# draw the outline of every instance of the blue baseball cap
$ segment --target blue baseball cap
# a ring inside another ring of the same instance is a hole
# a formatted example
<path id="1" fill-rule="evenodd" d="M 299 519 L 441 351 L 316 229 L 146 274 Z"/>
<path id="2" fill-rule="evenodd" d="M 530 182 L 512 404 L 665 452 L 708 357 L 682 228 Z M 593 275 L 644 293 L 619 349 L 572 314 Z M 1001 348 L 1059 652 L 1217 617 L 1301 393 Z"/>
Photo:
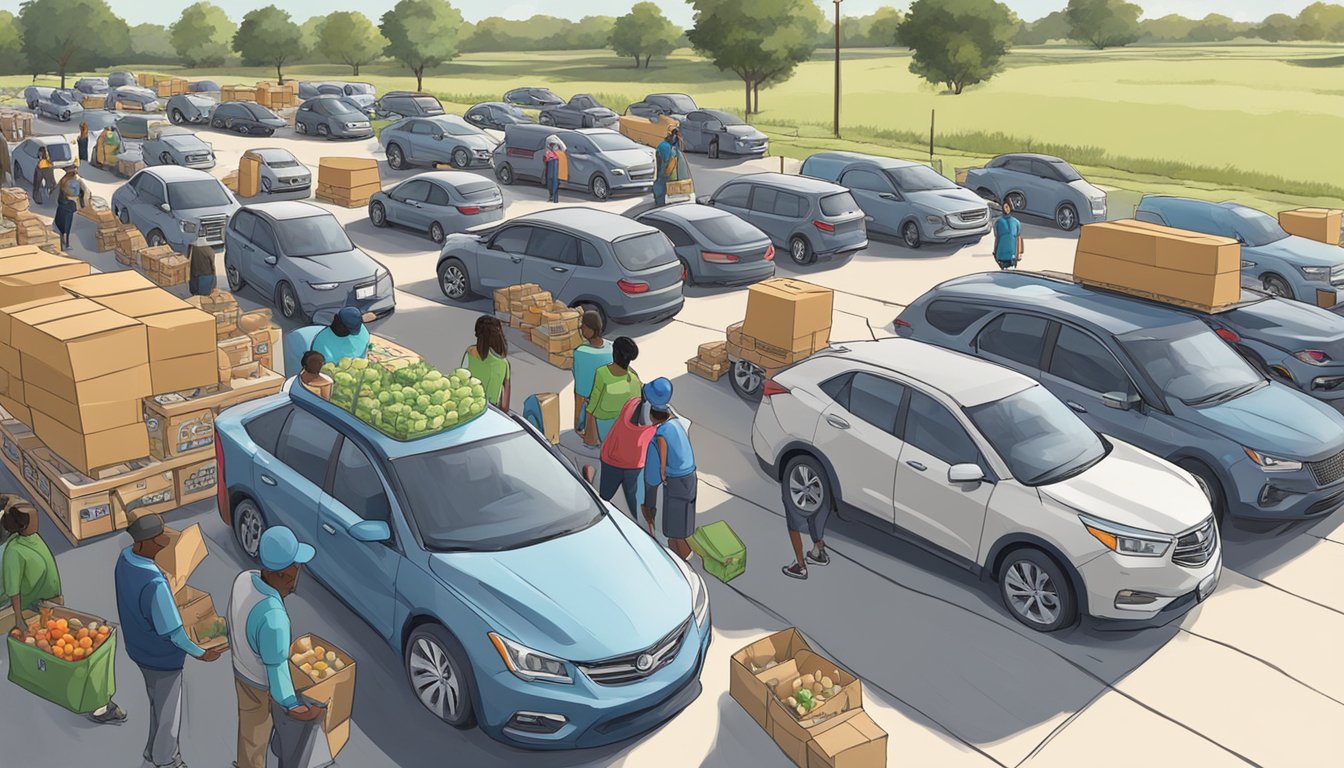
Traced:
<path id="1" fill-rule="evenodd" d="M 661 377 L 651 381 L 642 387 L 642 395 L 645 401 L 651 406 L 658 409 L 664 409 L 670 402 L 673 390 L 673 385 L 669 379 Z"/>
<path id="2" fill-rule="evenodd" d="M 339 320 L 349 333 L 354 334 L 359 332 L 363 324 L 362 314 L 359 309 L 352 307 L 344 307 L 336 314 Z"/>
<path id="3" fill-rule="evenodd" d="M 281 571 L 295 564 L 304 564 L 312 560 L 316 553 L 312 546 L 299 542 L 291 530 L 283 525 L 267 528 L 261 538 L 259 548 L 259 558 L 263 567 L 270 571 Z"/>

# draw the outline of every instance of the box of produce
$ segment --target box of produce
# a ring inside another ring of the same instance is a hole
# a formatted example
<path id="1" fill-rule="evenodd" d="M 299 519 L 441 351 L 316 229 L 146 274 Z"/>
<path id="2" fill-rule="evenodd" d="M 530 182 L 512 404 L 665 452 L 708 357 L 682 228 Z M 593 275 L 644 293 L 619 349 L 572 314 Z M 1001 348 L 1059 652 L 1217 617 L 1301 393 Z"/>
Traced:
<path id="1" fill-rule="evenodd" d="M 106 704 L 115 691 L 116 627 L 97 617 L 71 610 L 48 602 L 42 606 L 37 620 L 29 623 L 26 635 L 21 639 L 12 631 L 8 639 L 10 669 L 8 679 L 31 693 L 76 713 L 89 713 Z"/>
<path id="2" fill-rule="evenodd" d="M 483 385 L 464 368 L 446 375 L 421 361 L 398 367 L 347 357 L 336 364 L 327 363 L 323 371 L 334 380 L 330 401 L 396 440 L 412 440 L 461 426 L 483 413 L 487 405 Z"/>
<path id="3" fill-rule="evenodd" d="M 290 673 L 295 691 L 302 696 L 325 705 L 326 709 L 323 725 L 331 755 L 335 757 L 349 739 L 349 724 L 352 714 L 355 686 L 356 664 L 352 657 L 332 643 L 312 634 L 305 634 L 295 639 L 291 646 Z"/>

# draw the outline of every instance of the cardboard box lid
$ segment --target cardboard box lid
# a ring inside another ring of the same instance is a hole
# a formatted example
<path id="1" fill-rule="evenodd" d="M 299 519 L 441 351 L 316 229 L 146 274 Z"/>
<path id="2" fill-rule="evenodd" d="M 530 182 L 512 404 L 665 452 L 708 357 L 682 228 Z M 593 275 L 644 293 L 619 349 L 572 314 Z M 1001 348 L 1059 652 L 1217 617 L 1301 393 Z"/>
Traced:
<path id="1" fill-rule="evenodd" d="M 887 734 L 866 712 L 859 710 L 851 714 L 839 724 L 814 736 L 809 746 L 809 751 L 823 758 L 826 765 L 835 765 L 839 756 L 854 749 L 872 745 L 865 753 L 843 762 L 844 768 L 882 768 L 886 765 L 885 742 Z M 809 759 L 809 768 L 812 763 Z"/>
<path id="2" fill-rule="evenodd" d="M 175 594 L 185 586 L 190 575 L 208 555 L 208 550 L 198 523 L 181 530 L 165 527 L 164 531 L 170 540 L 169 545 L 155 556 L 155 561 L 167 579 L 171 591 Z"/>
<path id="3" fill-rule="evenodd" d="M 138 321 L 101 307 L 97 311 L 53 320 L 36 326 L 18 325 L 15 329 L 15 345 L 23 351 L 47 361 L 57 371 L 68 374 L 78 381 L 148 363 L 146 328 Z"/>
<path id="4" fill-rule="evenodd" d="M 95 302 L 85 299 L 66 296 L 49 301 L 39 300 L 10 308 L 8 312 L 16 324 L 33 327 L 56 320 L 95 312 L 105 308 Z"/>
<path id="5" fill-rule="evenodd" d="M 18 256 L 43 253 L 36 245 L 20 245 L 0 249 L 0 261 Z M 7 190 L 14 188 L 5 188 Z"/>
<path id="6" fill-rule="evenodd" d="M 150 281 L 134 270 L 129 269 L 113 272 L 104 272 L 60 282 L 62 288 L 74 295 L 86 298 L 93 298 L 156 288 Z"/>
<path id="7" fill-rule="evenodd" d="M 213 316 L 201 310 L 190 307 L 184 304 L 182 309 L 140 318 L 147 330 L 150 357 L 154 360 L 205 354 L 212 354 L 216 344 L 215 320 Z"/>
<path id="8" fill-rule="evenodd" d="M 151 284 L 151 288 L 96 297 L 91 300 L 107 308 L 133 318 L 141 319 L 151 316 L 183 310 L 192 309 L 191 305 L 168 292 Z"/>
<path id="9" fill-rule="evenodd" d="M 73 263 L 77 264 L 82 262 L 66 257 L 54 255 L 41 250 L 29 253 L 0 259 L 0 275 L 5 277 L 14 276 L 55 267 L 67 266 Z"/>

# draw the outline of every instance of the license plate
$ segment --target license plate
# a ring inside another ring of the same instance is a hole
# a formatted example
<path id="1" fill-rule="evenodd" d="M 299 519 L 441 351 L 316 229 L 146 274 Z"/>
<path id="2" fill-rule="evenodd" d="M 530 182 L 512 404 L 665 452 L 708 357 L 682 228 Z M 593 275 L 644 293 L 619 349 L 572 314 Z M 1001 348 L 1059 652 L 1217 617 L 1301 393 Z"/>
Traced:
<path id="1" fill-rule="evenodd" d="M 1201 602 L 1208 597 L 1215 589 L 1218 583 L 1220 572 L 1215 572 L 1201 581 L 1198 587 L 1198 598 Z"/>
<path id="2" fill-rule="evenodd" d="M 364 286 L 362 287 L 357 287 L 355 293 L 356 299 L 361 300 L 371 299 L 375 294 L 375 288 L 372 286 Z"/>

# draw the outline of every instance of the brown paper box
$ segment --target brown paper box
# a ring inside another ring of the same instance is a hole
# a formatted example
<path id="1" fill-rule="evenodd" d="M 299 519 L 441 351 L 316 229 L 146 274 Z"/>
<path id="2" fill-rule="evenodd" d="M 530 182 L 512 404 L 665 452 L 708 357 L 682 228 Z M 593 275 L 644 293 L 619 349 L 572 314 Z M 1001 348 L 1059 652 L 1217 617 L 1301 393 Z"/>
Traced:
<path id="1" fill-rule="evenodd" d="M 218 343 L 218 349 L 224 352 L 228 357 L 230 367 L 244 365 L 252 361 L 253 344 L 251 339 L 245 336 L 226 340 Z"/>
<path id="2" fill-rule="evenodd" d="M 335 653 L 347 666 L 318 683 L 290 661 L 289 665 L 291 676 L 296 693 L 326 705 L 326 713 L 322 727 L 327 736 L 331 754 L 334 758 L 349 739 L 348 723 L 352 715 L 356 675 L 356 664 L 354 659 L 342 649 L 314 634 L 307 634 L 295 638 L 295 642 L 303 638 L 309 638 L 314 646 L 321 646 Z"/>
<path id="3" fill-rule="evenodd" d="M 139 517 L 148 514 L 164 514 L 178 507 L 175 496 L 171 471 L 159 464 L 155 464 L 153 473 L 134 482 L 118 486 L 111 494 L 115 519 L 114 524 L 120 529 Z"/>
<path id="4" fill-rule="evenodd" d="M 154 286 L 139 273 L 129 270 L 99 273 L 60 282 L 61 287 L 74 296 L 90 299 L 145 290 L 155 290 Z"/>
<path id="5" fill-rule="evenodd" d="M 723 376 L 727 369 L 728 364 L 726 362 L 716 363 L 707 363 L 698 358 L 692 358 L 686 362 L 688 372 L 706 379 L 710 381 L 716 381 Z"/>
<path id="6" fill-rule="evenodd" d="M 69 295 L 48 297 L 6 306 L 0 306 L 0 344 L 13 346 L 12 332 L 14 316 L 32 309 L 71 300 Z"/>
<path id="7" fill-rule="evenodd" d="M 809 337 L 818 330 L 829 329 L 832 324 L 833 292 L 829 289 L 801 281 L 785 278 L 774 278 L 751 286 L 748 295 L 746 319 L 742 331 L 746 335 L 779 348 L 791 348 L 795 339 Z"/>
<path id="8" fill-rule="evenodd" d="M 697 357 L 703 361 L 710 363 L 717 362 L 726 362 L 727 358 L 726 341 L 716 341 L 699 345 Z"/>
<path id="9" fill-rule="evenodd" d="M 31 427 L 32 423 L 32 419 L 31 412 L 25 404 L 4 395 L 0 395 L 0 409 L 2 409 L 15 419 L 26 426 Z"/>
<path id="10" fill-rule="evenodd" d="M 139 318 L 146 328 L 149 357 L 151 361 L 212 354 L 216 344 L 214 319 L 208 313 L 188 306 L 178 310 Z"/>
<path id="11" fill-rule="evenodd" d="M 110 310 L 101 309 L 95 312 L 54 320 L 34 326 L 21 323 L 15 325 L 13 346 L 28 354 L 45 362 L 55 370 L 80 381 L 148 363 L 146 331 L 142 324 Z M 23 313 L 28 316 L 41 309 Z"/>
<path id="12" fill-rule="evenodd" d="M 559 396 L 555 393 L 537 393 L 537 398 L 541 413 L 543 425 L 543 431 L 547 439 L 553 444 L 559 444 L 560 426 L 560 409 Z"/>
<path id="13" fill-rule="evenodd" d="M 886 732 L 879 727 L 866 712 L 858 711 L 837 725 L 814 736 L 807 749 L 806 768 L 885 768 L 887 762 L 886 755 L 888 738 Z"/>
<path id="14" fill-rule="evenodd" d="M 1228 273 L 1239 273 L 1241 266 L 1241 247 L 1236 241 L 1226 238 L 1202 235 L 1189 235 L 1181 238 L 1165 237 L 1157 242 L 1157 267 L 1166 269 L 1204 275 Z"/>
<path id="15" fill-rule="evenodd" d="M 34 432 L 54 453 L 80 471 L 86 474 L 95 468 L 107 466 L 145 457 L 148 453 L 148 438 L 143 424 L 137 423 L 92 434 L 83 434 L 73 430 L 38 411 L 32 413 Z"/>
<path id="16" fill-rule="evenodd" d="M 1279 224 L 1291 235 L 1295 235 L 1331 245 L 1340 245 L 1341 222 L 1344 217 L 1344 211 L 1337 209 L 1311 208 L 1303 208 L 1279 213 Z"/>
<path id="17" fill-rule="evenodd" d="M 322 157 L 319 161 L 318 183 L 346 189 L 372 183 L 377 184 L 380 179 L 376 160 L 369 158 L 343 157 Z"/>
<path id="18" fill-rule="evenodd" d="M 730 694 L 762 728 L 767 728 L 767 703 L 772 694 L 767 682 L 772 678 L 782 677 L 778 668 L 774 667 L 754 674 L 749 666 L 753 663 L 761 667 L 770 662 L 778 665 L 792 661 L 800 651 L 810 650 L 810 646 L 797 629 L 791 628 L 770 635 L 743 648 L 732 655 L 730 662 Z M 797 675 L 789 675 L 789 682 Z"/>
<path id="19" fill-rule="evenodd" d="M 145 290 L 122 293 L 99 297 L 92 297 L 92 300 L 107 308 L 133 318 L 138 319 L 182 310 L 193 309 L 190 305 L 159 287 L 155 286 Z"/>
<path id="20" fill-rule="evenodd" d="M 573 366 L 573 357 L 572 352 L 562 354 L 548 353 L 547 360 L 550 365 L 566 370 L 572 370 Z"/>
<path id="21" fill-rule="evenodd" d="M 67 401 L 31 383 L 24 388 L 25 402 L 31 409 L 39 411 L 77 432 L 94 433 L 141 422 L 141 408 L 139 399 L 127 400 L 108 400 L 71 402 Z M 119 397 L 120 393 L 113 391 L 103 392 L 102 397 Z"/>
<path id="22" fill-rule="evenodd" d="M 17 378 L 22 378 L 21 359 L 21 355 L 17 349 L 7 344 L 0 344 L 0 369 Z"/>
<path id="23" fill-rule="evenodd" d="M 79 381 L 75 381 L 66 374 L 53 369 L 42 360 L 23 353 L 21 357 L 25 378 L 25 384 L 33 384 L 64 400 L 74 403 L 87 401 L 95 402 L 104 400 L 109 392 L 116 392 L 118 397 L 135 398 L 148 396 L 151 392 L 151 374 L 147 365 L 139 365 L 109 374 Z"/>
<path id="24" fill-rule="evenodd" d="M 208 387 L 218 383 L 218 371 L 216 367 L 216 352 L 211 352 L 168 359 L 153 360 L 149 365 L 151 381 L 151 393 L 156 395 Z"/>
<path id="25" fill-rule="evenodd" d="M 173 469 L 175 493 L 179 504 L 184 505 L 215 496 L 218 477 L 216 461 L 213 457 Z"/>
<path id="26" fill-rule="evenodd" d="M 199 524 L 193 524 L 182 530 L 165 527 L 164 532 L 169 538 L 169 544 L 153 558 L 168 582 L 170 589 L 175 596 L 186 586 L 189 577 L 209 553 Z"/>
<path id="27" fill-rule="evenodd" d="M 64 280 L 90 274 L 91 268 L 88 263 L 43 252 L 26 256 L 19 256 L 0 261 L 0 307 L 62 295 L 59 283 Z"/>
<path id="28" fill-rule="evenodd" d="M 1104 255 L 1110 258 L 1149 266 L 1157 264 L 1157 246 L 1158 238 L 1144 229 L 1132 226 L 1130 220 L 1089 224 L 1082 227 L 1077 246 L 1079 250 Z"/>
<path id="29" fill-rule="evenodd" d="M 144 400 L 144 418 L 149 440 L 149 451 L 151 456 L 157 459 L 164 460 L 213 446 L 215 439 L 213 410 L 208 406 L 191 411 L 181 412 L 176 409 L 165 409 L 152 397 Z"/>

